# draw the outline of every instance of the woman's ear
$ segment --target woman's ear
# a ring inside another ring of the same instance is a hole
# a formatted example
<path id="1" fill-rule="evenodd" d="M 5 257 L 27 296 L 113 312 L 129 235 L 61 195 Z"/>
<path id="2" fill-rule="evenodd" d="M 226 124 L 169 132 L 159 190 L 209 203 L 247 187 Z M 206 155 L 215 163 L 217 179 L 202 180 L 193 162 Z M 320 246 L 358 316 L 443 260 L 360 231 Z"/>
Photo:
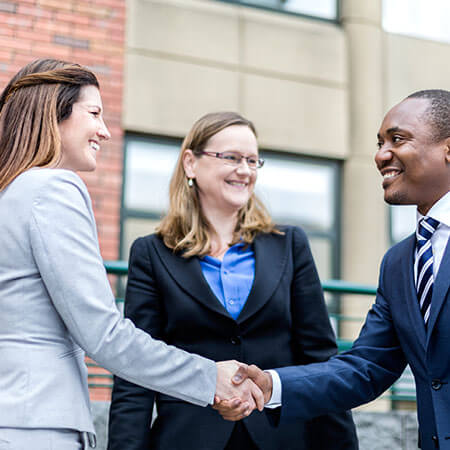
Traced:
<path id="1" fill-rule="evenodd" d="M 184 170 L 186 174 L 187 177 L 191 179 L 195 178 L 196 157 L 195 156 L 191 149 L 186 149 L 183 155 L 182 161 L 183 163 Z"/>

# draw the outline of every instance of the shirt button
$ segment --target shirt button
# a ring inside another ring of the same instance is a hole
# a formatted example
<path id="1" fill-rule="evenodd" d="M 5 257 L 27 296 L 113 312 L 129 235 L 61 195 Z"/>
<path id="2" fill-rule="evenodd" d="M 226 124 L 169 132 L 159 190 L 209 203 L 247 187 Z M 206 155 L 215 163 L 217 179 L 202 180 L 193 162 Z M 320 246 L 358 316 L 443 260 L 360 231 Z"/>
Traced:
<path id="1" fill-rule="evenodd" d="M 231 305 L 235 304 L 234 303 L 234 301 L 233 300 L 229 300 L 228 304 L 229 303 Z"/>
<path id="2" fill-rule="evenodd" d="M 231 342 L 233 345 L 237 345 L 241 343 L 241 340 L 239 336 L 235 336 L 231 338 Z"/>
<path id="3" fill-rule="evenodd" d="M 431 385 L 433 390 L 438 390 L 442 387 L 442 383 L 441 380 L 437 379 L 433 379 Z"/>

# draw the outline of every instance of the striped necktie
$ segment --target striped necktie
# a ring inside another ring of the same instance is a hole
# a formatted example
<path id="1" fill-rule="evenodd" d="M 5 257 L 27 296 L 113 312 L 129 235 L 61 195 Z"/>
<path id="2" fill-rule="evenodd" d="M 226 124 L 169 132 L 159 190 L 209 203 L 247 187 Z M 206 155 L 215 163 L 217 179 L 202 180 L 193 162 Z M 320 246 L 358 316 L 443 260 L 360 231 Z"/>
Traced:
<path id="1" fill-rule="evenodd" d="M 416 276 L 416 286 L 418 299 L 422 316 L 426 325 L 427 323 L 430 313 L 434 279 L 433 274 L 433 255 L 431 243 L 431 238 L 440 222 L 430 217 L 424 217 L 419 223 L 416 231 L 417 245 L 416 263 L 417 267 Z"/>

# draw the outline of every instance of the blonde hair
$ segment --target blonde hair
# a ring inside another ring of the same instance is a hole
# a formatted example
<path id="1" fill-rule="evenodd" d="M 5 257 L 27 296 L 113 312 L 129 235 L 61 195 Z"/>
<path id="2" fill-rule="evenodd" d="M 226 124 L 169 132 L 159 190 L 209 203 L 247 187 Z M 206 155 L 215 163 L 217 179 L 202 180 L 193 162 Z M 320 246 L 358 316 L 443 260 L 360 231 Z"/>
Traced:
<path id="1" fill-rule="evenodd" d="M 79 98 L 81 87 L 88 85 L 99 87 L 98 80 L 92 72 L 81 66 L 54 59 L 39 59 L 22 68 L 10 81 L 0 96 L 0 192 L 20 174 L 33 167 L 47 167 L 56 165 L 60 161 L 61 153 L 60 135 L 58 124 L 69 117 L 72 111 L 72 106 Z"/>
<path id="2" fill-rule="evenodd" d="M 222 130 L 233 125 L 241 125 L 246 126 L 257 136 L 253 123 L 236 113 L 232 112 L 219 112 L 205 115 L 196 121 L 183 141 L 176 166 L 170 182 L 170 202 L 168 212 L 157 229 L 157 233 L 163 240 L 166 246 L 177 252 L 182 252 L 182 256 L 186 258 L 193 256 L 203 256 L 211 252 L 211 239 L 212 231 L 211 226 L 202 211 L 196 184 L 190 187 L 183 167 L 183 156 L 186 150 L 190 149 L 196 157 L 202 157 L 202 153 L 210 138 Z M 238 218 L 231 245 L 241 242 L 252 243 L 258 233 L 282 233 L 277 230 L 267 210 L 253 192 L 246 205 L 238 211 Z"/>

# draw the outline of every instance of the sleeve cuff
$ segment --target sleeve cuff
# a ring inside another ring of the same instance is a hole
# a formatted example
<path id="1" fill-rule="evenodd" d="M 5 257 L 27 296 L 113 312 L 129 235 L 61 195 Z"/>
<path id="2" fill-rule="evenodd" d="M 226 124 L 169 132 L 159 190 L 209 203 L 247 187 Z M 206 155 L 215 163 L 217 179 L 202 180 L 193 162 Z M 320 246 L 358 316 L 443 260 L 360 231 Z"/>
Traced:
<path id="1" fill-rule="evenodd" d="M 281 406 L 281 392 L 282 394 L 281 386 L 281 382 L 280 378 L 278 374 L 275 370 L 269 370 L 265 371 L 267 372 L 271 375 L 273 387 L 272 388 L 272 395 L 270 399 L 265 405 L 266 408 L 268 408 L 272 409 L 277 408 Z"/>

